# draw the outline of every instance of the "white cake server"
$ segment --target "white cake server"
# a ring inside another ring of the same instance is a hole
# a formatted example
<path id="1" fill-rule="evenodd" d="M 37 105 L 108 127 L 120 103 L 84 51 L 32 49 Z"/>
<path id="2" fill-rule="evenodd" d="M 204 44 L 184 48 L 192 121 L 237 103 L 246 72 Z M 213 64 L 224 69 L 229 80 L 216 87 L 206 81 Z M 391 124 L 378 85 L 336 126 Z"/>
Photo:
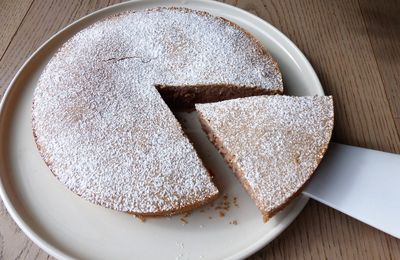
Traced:
<path id="1" fill-rule="evenodd" d="M 331 143 L 325 156 L 318 168 L 314 176 L 303 192 L 307 196 L 387 233 L 395 237 L 400 238 L 400 155 L 335 143 Z"/>

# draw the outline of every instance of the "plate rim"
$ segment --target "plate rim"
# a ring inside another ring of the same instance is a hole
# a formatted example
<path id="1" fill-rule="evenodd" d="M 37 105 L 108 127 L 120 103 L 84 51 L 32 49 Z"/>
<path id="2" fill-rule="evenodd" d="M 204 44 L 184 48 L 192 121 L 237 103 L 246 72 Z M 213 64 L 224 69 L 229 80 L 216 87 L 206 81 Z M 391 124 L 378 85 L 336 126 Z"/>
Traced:
<path id="1" fill-rule="evenodd" d="M 131 5 L 135 3 L 162 2 L 165 4 L 170 4 L 174 2 L 161 1 L 131 0 L 129 1 L 120 3 L 105 7 L 90 13 L 69 24 L 54 34 L 34 51 L 20 67 L 7 87 L 0 102 L 0 122 L 4 116 L 4 110 L 14 88 L 15 83 L 22 75 L 27 66 L 50 44 L 59 37 L 73 29 L 74 26 L 111 9 L 117 9 L 122 7 Z M 48 254 L 58 259 L 74 259 L 66 254 L 36 233 L 24 220 L 17 211 L 10 199 L 3 182 L 3 175 L 0 173 L 0 196 L 8 212 L 13 220 L 24 233 L 31 240 Z M 325 93 L 315 71 L 307 58 L 303 53 L 287 36 L 265 20 L 247 11 L 232 5 L 211 0 L 183 0 L 180 4 L 191 3 L 198 3 L 226 8 L 233 10 L 251 17 L 260 23 L 267 26 L 286 41 L 284 42 L 291 47 L 301 59 L 316 85 L 323 95 Z M 303 194 L 292 210 L 297 212 L 287 217 L 277 226 L 271 230 L 269 239 L 262 238 L 252 245 L 242 249 L 235 254 L 230 256 L 229 259 L 244 258 L 256 252 L 273 240 L 287 228 L 300 213 L 310 199 Z M 284 225 L 283 229 L 280 225 Z"/>

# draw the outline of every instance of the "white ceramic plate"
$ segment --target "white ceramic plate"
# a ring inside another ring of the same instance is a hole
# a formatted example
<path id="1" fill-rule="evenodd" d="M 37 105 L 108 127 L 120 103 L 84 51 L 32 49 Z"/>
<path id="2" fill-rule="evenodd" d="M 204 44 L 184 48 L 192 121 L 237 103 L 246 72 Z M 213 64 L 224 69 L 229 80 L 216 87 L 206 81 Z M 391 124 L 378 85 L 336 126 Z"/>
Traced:
<path id="1" fill-rule="evenodd" d="M 193 115 L 183 115 L 189 118 L 188 124 L 202 154 L 209 158 L 207 162 L 217 175 L 217 181 L 223 185 L 222 193 L 227 193 L 230 203 L 236 196 L 239 207 L 232 205 L 224 217 L 220 217 L 218 211 L 208 206 L 196 211 L 185 219 L 189 222 L 185 225 L 178 216 L 169 218 L 149 219 L 144 223 L 130 215 L 106 209 L 89 203 L 75 195 L 58 182 L 45 165 L 37 151 L 31 132 L 31 104 L 32 94 L 41 71 L 59 46 L 76 32 L 103 17 L 123 10 L 148 8 L 158 6 L 180 6 L 207 11 L 235 22 L 250 32 L 265 45 L 279 62 L 284 79 L 286 93 L 293 95 L 323 95 L 323 90 L 314 71 L 304 56 L 292 42 L 271 25 L 257 17 L 240 9 L 217 2 L 205 1 L 135 1 L 117 5 L 95 12 L 65 28 L 45 43 L 30 57 L 19 71 L 10 85 L 1 103 L 0 122 L 0 160 L 1 196 L 9 212 L 18 225 L 33 241 L 50 254 L 58 258 L 101 259 L 205 259 L 243 258 L 255 252 L 271 241 L 287 227 L 304 207 L 308 199 L 302 196 L 283 211 L 267 223 L 263 223 L 260 213 L 196 125 Z M 235 225 L 228 223 L 235 220 L 239 223 Z"/>

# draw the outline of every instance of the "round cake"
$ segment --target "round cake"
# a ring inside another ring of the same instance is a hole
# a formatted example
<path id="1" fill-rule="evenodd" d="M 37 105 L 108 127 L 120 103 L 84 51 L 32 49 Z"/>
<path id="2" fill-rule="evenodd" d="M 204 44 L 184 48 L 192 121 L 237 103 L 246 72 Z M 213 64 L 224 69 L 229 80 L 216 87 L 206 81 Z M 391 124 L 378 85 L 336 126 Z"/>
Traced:
<path id="1" fill-rule="evenodd" d="M 177 213 L 195 208 L 216 198 L 218 190 L 190 142 L 186 137 L 166 102 L 173 104 L 216 101 L 241 96 L 283 93 L 282 77 L 276 64 L 266 50 L 249 34 L 233 23 L 207 13 L 181 8 L 158 8 L 149 10 L 119 13 L 95 23 L 72 36 L 58 51 L 47 64 L 39 80 L 33 96 L 32 119 L 33 134 L 41 156 L 52 172 L 67 188 L 90 202 L 112 209 L 144 216 L 161 216 Z"/>

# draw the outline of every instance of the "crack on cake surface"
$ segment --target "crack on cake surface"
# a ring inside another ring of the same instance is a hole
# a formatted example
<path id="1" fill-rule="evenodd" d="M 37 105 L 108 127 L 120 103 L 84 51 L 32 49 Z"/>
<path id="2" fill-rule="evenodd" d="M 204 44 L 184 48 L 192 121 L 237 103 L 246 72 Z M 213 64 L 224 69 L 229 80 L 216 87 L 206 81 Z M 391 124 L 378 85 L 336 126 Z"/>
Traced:
<path id="1" fill-rule="evenodd" d="M 102 60 L 104 62 L 108 62 L 112 61 L 117 62 L 126 60 L 131 59 L 141 59 L 139 60 L 143 63 L 148 63 L 152 60 L 156 59 L 158 57 L 151 58 L 139 56 L 128 56 L 119 58 L 114 57 Z"/>

